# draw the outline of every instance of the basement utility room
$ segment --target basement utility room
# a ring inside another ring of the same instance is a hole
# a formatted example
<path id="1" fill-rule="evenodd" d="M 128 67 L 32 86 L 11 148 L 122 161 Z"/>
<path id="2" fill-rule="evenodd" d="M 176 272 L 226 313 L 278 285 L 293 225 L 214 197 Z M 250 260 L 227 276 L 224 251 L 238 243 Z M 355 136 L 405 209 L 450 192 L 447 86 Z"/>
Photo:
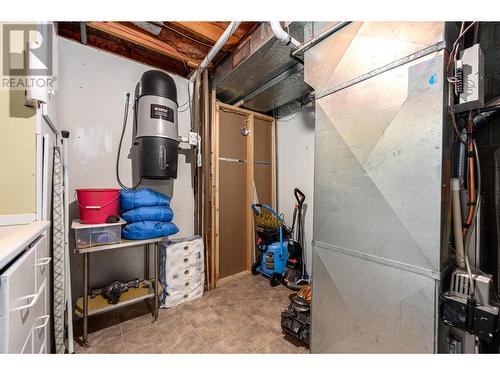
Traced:
<path id="1" fill-rule="evenodd" d="M 500 19 L 487 4 L 458 0 L 452 15 L 446 5 L 432 4 L 432 10 L 383 3 L 306 4 L 291 0 L 284 5 L 257 2 L 240 7 L 196 1 L 181 5 L 154 0 L 114 4 L 37 4 L 29 0 L 5 8 L 0 24 L 0 351 L 5 374 L 22 366 L 38 372 L 47 358 L 71 371 L 108 370 L 116 372 L 175 370 L 234 372 L 231 361 L 250 371 L 315 372 L 328 365 L 350 374 L 362 364 L 381 367 L 379 354 L 394 355 L 382 365 L 399 372 L 437 361 L 448 371 L 474 365 L 473 372 L 500 353 L 500 186 Z M 30 354 L 30 360 L 19 362 L 19 354 Z M 416 357 L 413 353 L 445 355 Z"/>

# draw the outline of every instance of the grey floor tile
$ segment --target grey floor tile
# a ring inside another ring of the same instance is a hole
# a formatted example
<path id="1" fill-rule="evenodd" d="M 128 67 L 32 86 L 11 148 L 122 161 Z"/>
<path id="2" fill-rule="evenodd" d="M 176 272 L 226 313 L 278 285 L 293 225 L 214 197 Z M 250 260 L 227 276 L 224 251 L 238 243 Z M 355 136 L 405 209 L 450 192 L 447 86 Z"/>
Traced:
<path id="1" fill-rule="evenodd" d="M 223 321 L 219 317 L 214 310 L 207 306 L 184 313 L 186 318 L 195 328 L 202 327 L 206 326 L 210 324 L 214 324 Z"/>
<path id="2" fill-rule="evenodd" d="M 168 349 L 170 353 L 181 354 L 191 354 L 204 353 L 208 352 L 208 348 L 201 338 L 192 326 L 187 326 L 187 329 L 178 336 L 173 340 L 165 341 Z"/>
<path id="3" fill-rule="evenodd" d="M 221 319 L 220 321 L 216 321 L 208 324 L 196 327 L 196 331 L 200 336 L 205 343 L 210 347 L 225 339 L 229 336 L 233 334 L 233 332 Z"/>
<path id="4" fill-rule="evenodd" d="M 153 326 L 153 320 L 154 318 L 150 315 L 152 314 L 147 313 L 147 314 L 134 318 L 127 320 L 122 321 L 120 324 L 122 331 L 123 334 L 143 328 Z"/>
<path id="5" fill-rule="evenodd" d="M 90 341 L 90 347 L 83 347 L 75 344 L 75 352 L 83 354 L 120 354 L 126 352 L 124 343 L 123 339 L 121 335 L 111 335 L 107 336 L 103 336 L 100 341 Z"/>
<path id="6" fill-rule="evenodd" d="M 176 324 L 157 324 L 157 327 L 160 334 L 169 351 L 173 348 L 181 344 L 185 337 L 191 336 L 192 332 L 196 332 L 191 324 L 186 320 L 181 320 Z"/>
<path id="7" fill-rule="evenodd" d="M 150 324 L 150 325 L 137 328 L 130 331 L 126 333 L 124 333 L 123 338 L 126 346 L 127 352 L 133 353 L 141 350 L 141 349 L 149 346 L 163 344 L 163 342 L 157 328 L 154 324 Z"/>
<path id="8" fill-rule="evenodd" d="M 296 349 L 290 344 L 281 338 L 277 338 L 270 342 L 265 344 L 254 351 L 254 353 L 265 354 L 298 354 Z"/>
<path id="9" fill-rule="evenodd" d="M 89 325 L 88 341 L 91 346 L 99 345 L 101 342 L 106 341 L 106 342 L 120 340 L 122 339 L 122 335 L 121 330 L 119 324 L 114 323 L 116 324 L 105 328 L 97 330 L 93 327 Z M 81 332 L 75 332 L 75 337 L 78 337 L 78 341 L 81 339 Z M 78 342 L 77 346 L 80 346 L 81 342 L 79 341 Z"/>
<path id="10" fill-rule="evenodd" d="M 214 344 L 209 344 L 208 347 L 211 353 L 218 354 L 227 354 L 232 353 L 236 354 L 236 353 L 240 354 L 251 353 L 251 351 L 247 345 L 235 334 L 230 334 L 223 339 Z"/>
<path id="11" fill-rule="evenodd" d="M 239 305 L 219 305 L 217 306 L 213 306 L 212 308 L 216 313 L 230 328 L 234 330 L 238 330 L 242 329 L 246 326 L 251 325 L 257 322 L 256 320 L 243 310 L 243 308 Z"/>
<path id="12" fill-rule="evenodd" d="M 247 326 L 242 329 L 235 332 L 251 350 L 255 350 L 263 345 L 272 341 L 277 337 L 274 333 L 259 323 L 258 322 L 251 325 Z"/>
<path id="13" fill-rule="evenodd" d="M 132 354 L 168 354 L 168 350 L 162 341 L 161 343 L 154 344 L 134 347 L 133 350 L 129 350 L 127 346 L 127 353 Z"/>
<path id="14" fill-rule="evenodd" d="M 305 347 L 282 334 L 280 321 L 281 311 L 289 302 L 289 297 L 293 292 L 283 286 L 271 288 L 267 279 L 261 276 L 254 276 L 248 273 L 240 276 L 232 282 L 214 290 L 206 292 L 201 298 L 167 309 L 160 309 L 158 320 L 153 323 L 149 307 L 145 303 L 133 305 L 116 311 L 89 318 L 89 335 L 90 347 L 86 348 L 75 344 L 76 353 L 219 353 L 305 353 L 309 352 Z M 81 335 L 81 321 L 76 321 L 75 326 L 75 335 Z"/>

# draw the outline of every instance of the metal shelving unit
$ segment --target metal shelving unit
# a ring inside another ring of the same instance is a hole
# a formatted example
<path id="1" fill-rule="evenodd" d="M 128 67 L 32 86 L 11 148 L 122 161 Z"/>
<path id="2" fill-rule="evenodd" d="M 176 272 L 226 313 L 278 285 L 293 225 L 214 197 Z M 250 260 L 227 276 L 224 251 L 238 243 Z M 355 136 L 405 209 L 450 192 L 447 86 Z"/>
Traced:
<path id="1" fill-rule="evenodd" d="M 161 289 L 159 281 L 159 243 L 167 239 L 169 237 L 160 237 L 146 240 L 123 240 L 119 243 L 115 244 L 94 246 L 80 249 L 76 248 L 74 250 L 76 254 L 83 254 L 84 258 L 84 286 L 83 295 L 77 301 L 75 309 L 75 313 L 83 318 L 83 335 L 82 340 L 84 345 L 88 347 L 88 316 L 96 315 L 153 298 L 154 300 L 154 317 L 153 321 L 157 320 L 159 305 L 159 293 Z M 120 302 L 113 304 L 109 304 L 102 296 L 90 297 L 89 288 L 90 260 L 90 255 L 98 252 L 142 246 L 144 247 L 145 266 L 144 275 L 144 280 L 149 280 L 149 259 L 150 245 L 154 245 L 154 278 L 152 284 L 149 286 L 143 281 L 137 289 L 132 289 L 122 294 Z M 87 298 L 82 297 L 87 296 Z"/>

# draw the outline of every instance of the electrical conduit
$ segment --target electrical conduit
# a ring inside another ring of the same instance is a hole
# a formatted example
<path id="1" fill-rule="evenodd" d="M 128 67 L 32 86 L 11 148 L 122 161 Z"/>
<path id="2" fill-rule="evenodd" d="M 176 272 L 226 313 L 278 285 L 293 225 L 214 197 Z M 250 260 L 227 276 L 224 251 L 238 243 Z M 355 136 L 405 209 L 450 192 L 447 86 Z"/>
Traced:
<path id="1" fill-rule="evenodd" d="M 240 22 L 232 21 L 228 26 L 219 39 L 216 43 L 208 53 L 207 55 L 198 67 L 196 72 L 190 76 L 190 83 L 194 83 L 196 79 L 198 72 L 200 77 L 202 73 L 210 63 L 212 60 L 219 52 L 239 26 Z"/>

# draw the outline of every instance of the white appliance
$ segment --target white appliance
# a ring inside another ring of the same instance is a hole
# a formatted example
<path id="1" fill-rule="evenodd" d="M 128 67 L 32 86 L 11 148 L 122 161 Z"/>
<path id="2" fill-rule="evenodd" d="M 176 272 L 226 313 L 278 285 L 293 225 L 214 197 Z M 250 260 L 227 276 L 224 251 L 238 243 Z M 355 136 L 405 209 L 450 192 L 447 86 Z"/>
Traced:
<path id="1" fill-rule="evenodd" d="M 32 224 L 4 227 L 0 232 L 0 353 L 50 353 L 50 342 L 49 335 L 51 315 L 50 304 L 50 266 L 51 258 L 49 253 L 48 238 L 49 221 L 45 221 Z"/>

